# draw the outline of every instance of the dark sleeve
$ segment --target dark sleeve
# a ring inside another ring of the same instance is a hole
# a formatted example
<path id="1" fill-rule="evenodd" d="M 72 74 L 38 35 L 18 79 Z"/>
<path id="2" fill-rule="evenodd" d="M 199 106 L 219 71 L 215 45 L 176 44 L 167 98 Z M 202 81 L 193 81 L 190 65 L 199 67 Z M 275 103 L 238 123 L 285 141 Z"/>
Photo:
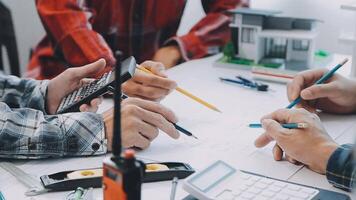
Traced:
<path id="1" fill-rule="evenodd" d="M 329 182 L 329 183 L 338 188 L 342 189 L 346 191 L 350 191 L 354 188 L 356 179 L 356 174 L 355 176 L 356 170 L 355 171 L 356 163 L 353 156 L 354 152 L 353 145 L 347 144 L 343 145 L 336 150 L 331 156 L 328 162 L 326 172 L 326 176 Z"/>

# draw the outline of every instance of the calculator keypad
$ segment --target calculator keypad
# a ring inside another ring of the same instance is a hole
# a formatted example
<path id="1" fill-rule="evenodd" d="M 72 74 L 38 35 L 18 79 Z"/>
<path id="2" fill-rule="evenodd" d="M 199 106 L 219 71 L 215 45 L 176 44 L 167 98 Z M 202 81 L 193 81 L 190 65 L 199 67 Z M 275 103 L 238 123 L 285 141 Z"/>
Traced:
<path id="1" fill-rule="evenodd" d="M 114 72 L 112 71 L 109 72 L 104 74 L 101 78 L 90 83 L 86 85 L 85 85 L 77 90 L 74 91 L 63 99 L 60 104 L 57 112 L 59 112 L 71 106 L 82 99 L 87 97 L 94 92 L 106 85 L 110 79 L 111 75 Z"/>
<path id="2" fill-rule="evenodd" d="M 318 194 L 318 190 L 306 187 L 271 179 L 248 174 L 244 173 L 241 173 L 238 178 L 239 184 L 232 185 L 228 187 L 215 197 L 218 200 L 273 200 L 310 200 L 314 198 Z"/>

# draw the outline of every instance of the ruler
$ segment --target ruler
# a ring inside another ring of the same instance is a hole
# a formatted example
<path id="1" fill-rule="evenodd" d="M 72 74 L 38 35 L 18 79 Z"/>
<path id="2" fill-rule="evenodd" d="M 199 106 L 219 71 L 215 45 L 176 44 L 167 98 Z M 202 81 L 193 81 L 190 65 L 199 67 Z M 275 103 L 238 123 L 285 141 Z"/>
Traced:
<path id="1" fill-rule="evenodd" d="M 49 191 L 50 190 L 45 189 L 39 180 L 28 174 L 24 171 L 13 164 L 8 162 L 0 162 L 0 167 L 7 171 L 8 172 L 12 175 L 20 182 L 28 188 L 28 189 L 25 193 L 26 196 L 33 196 L 45 193 Z"/>

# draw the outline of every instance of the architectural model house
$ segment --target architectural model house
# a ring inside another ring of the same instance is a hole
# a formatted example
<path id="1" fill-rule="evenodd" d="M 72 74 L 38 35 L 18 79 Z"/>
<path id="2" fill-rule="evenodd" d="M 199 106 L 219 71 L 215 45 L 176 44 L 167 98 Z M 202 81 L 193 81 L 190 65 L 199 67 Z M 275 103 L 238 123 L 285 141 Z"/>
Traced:
<path id="1" fill-rule="evenodd" d="M 231 24 L 232 36 L 235 58 L 243 60 L 246 63 L 252 63 L 264 66 L 282 67 L 293 70 L 301 70 L 312 67 L 315 49 L 315 39 L 318 33 L 317 30 L 317 26 L 318 20 L 275 16 L 281 12 L 277 11 L 271 11 L 242 8 L 230 11 L 233 15 L 233 20 Z"/>

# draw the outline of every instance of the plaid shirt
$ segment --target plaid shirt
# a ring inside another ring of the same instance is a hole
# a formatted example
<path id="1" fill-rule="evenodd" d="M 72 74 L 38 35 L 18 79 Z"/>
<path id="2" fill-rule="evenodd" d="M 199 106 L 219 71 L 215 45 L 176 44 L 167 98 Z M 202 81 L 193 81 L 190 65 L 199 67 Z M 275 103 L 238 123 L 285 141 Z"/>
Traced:
<path id="1" fill-rule="evenodd" d="M 195 59 L 219 52 L 219 50 L 230 38 L 229 24 L 230 18 L 225 11 L 241 6 L 247 6 L 249 0 L 201 0 L 207 15 L 202 19 L 185 35 L 177 37 L 176 34 L 186 2 L 186 0 L 70 0 L 36 0 L 37 10 L 48 35 L 37 45 L 28 67 L 26 76 L 38 79 L 52 78 L 65 70 L 67 66 L 81 66 L 102 58 L 106 59 L 108 66 L 114 65 L 115 61 L 112 50 L 120 49 L 124 53 L 124 57 L 133 56 L 140 62 L 152 59 L 154 54 L 160 47 L 173 43 L 178 45 L 185 60 Z"/>
<path id="2" fill-rule="evenodd" d="M 330 183 L 336 187 L 340 188 L 347 191 L 350 191 L 355 188 L 356 180 L 356 161 L 354 157 L 354 153 L 353 145 L 346 144 L 348 145 L 343 145 L 334 152 L 330 158 L 327 165 L 326 176 L 329 182 Z"/>
<path id="3" fill-rule="evenodd" d="M 22 79 L 12 76 L 0 75 L 0 158 L 33 159 L 53 157 L 74 156 L 93 155 L 106 153 L 106 143 L 103 120 L 100 115 L 92 113 L 71 113 L 59 115 L 46 115 L 45 103 L 48 81 L 39 81 Z"/>

